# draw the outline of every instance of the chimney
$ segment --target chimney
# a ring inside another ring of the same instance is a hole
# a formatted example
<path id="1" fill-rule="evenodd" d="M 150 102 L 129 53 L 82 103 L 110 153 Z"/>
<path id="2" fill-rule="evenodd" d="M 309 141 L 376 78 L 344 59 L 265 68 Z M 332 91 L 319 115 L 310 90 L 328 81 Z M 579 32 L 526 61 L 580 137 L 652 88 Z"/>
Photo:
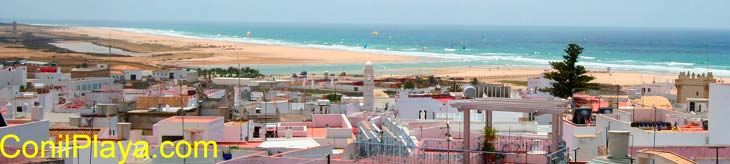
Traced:
<path id="1" fill-rule="evenodd" d="M 117 133 L 118 139 L 123 140 L 128 140 L 130 136 L 131 127 L 131 123 L 117 123 Z"/>
<path id="2" fill-rule="evenodd" d="M 9 104 L 6 104 L 7 115 L 6 116 L 7 118 L 5 119 L 15 119 L 15 118 L 14 114 L 16 109 L 14 109 L 13 105 L 11 103 L 7 103 Z"/>
<path id="3" fill-rule="evenodd" d="M 43 106 L 33 106 L 31 110 L 32 110 L 31 116 L 31 120 L 34 121 L 39 121 L 44 119 L 44 111 Z"/>
<path id="4" fill-rule="evenodd" d="M 292 134 L 292 129 L 291 128 L 293 127 L 287 127 L 286 130 L 286 136 L 284 136 L 288 139 L 291 139 L 293 135 Z"/>
<path id="5" fill-rule="evenodd" d="M 77 116 L 70 116 L 69 119 L 69 124 L 70 126 L 79 127 L 81 126 L 81 117 Z"/>
<path id="6" fill-rule="evenodd" d="M 21 107 L 23 114 L 24 112 L 24 117 L 29 111 L 31 106 L 27 103 L 25 103 L 22 105 L 22 109 Z"/>
<path id="7" fill-rule="evenodd" d="M 626 158 L 628 154 L 629 138 L 630 132 L 626 131 L 609 131 L 608 134 L 609 141 L 608 146 L 608 158 L 615 159 L 625 159 L 625 156 Z"/>

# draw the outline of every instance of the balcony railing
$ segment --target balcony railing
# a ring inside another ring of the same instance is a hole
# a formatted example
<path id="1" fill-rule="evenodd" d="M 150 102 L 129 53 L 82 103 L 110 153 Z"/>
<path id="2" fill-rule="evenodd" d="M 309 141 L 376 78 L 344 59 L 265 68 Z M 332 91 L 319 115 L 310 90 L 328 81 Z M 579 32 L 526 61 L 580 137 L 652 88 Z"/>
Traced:
<path id="1" fill-rule="evenodd" d="M 478 149 L 463 150 L 460 145 L 447 144 L 455 147 L 448 147 L 444 148 L 438 147 L 425 147 L 427 146 L 416 147 L 401 145 L 381 143 L 376 139 L 368 139 L 370 140 L 356 141 L 358 154 L 356 159 L 364 162 L 387 163 L 408 163 L 427 164 L 464 163 L 465 157 L 469 158 L 470 163 L 480 164 L 483 163 L 551 163 L 555 162 L 560 163 L 565 163 L 567 158 L 567 149 L 563 148 L 551 153 L 545 149 L 544 153 L 537 153 L 533 152 L 529 145 L 524 146 L 524 151 L 519 151 L 513 150 L 505 151 L 504 147 L 496 152 L 479 151 Z M 502 146 L 510 144 L 505 142 Z"/>

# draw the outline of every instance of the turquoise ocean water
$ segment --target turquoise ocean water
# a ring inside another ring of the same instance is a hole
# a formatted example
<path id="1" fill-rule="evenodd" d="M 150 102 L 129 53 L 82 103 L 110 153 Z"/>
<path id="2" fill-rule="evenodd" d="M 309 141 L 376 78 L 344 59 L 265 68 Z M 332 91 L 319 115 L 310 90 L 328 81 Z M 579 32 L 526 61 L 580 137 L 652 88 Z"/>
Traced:
<path id="1" fill-rule="evenodd" d="M 604 69 L 609 66 L 613 70 L 671 73 L 682 71 L 705 72 L 708 68 L 717 75 L 730 76 L 730 29 L 631 28 L 603 27 L 526 27 L 492 26 L 424 25 L 304 24 L 211 22 L 204 23 L 180 22 L 121 22 L 99 21 L 61 21 L 19 20 L 19 23 L 67 26 L 89 26 L 113 28 L 128 31 L 176 36 L 202 38 L 263 44 L 293 46 L 368 52 L 399 55 L 433 57 L 434 60 L 419 62 L 385 63 L 376 63 L 377 68 L 387 70 L 394 68 L 476 66 L 514 66 L 548 68 L 548 61 L 561 60 L 562 50 L 569 43 L 576 43 L 584 47 L 581 64 L 591 69 Z M 334 72 L 358 70 L 362 68 L 362 64 L 312 64 L 282 65 L 271 64 L 267 65 L 248 65 L 257 68 L 261 68 L 264 73 L 288 73 L 302 71 L 327 71 Z M 251 37 L 245 37 L 248 31 L 252 32 Z M 377 31 L 379 35 L 373 35 L 372 31 Z"/>

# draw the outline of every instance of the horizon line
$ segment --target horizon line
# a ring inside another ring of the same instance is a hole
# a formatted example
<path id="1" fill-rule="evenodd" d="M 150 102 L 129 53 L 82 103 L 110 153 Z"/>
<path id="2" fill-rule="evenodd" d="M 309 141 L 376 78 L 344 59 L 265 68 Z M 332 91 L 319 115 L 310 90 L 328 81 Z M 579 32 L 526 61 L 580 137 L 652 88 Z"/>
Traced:
<path id="1" fill-rule="evenodd" d="M 387 26 L 445 26 L 468 27 L 536 27 L 559 28 L 611 28 L 618 29 L 622 28 L 629 29 L 673 29 L 696 30 L 707 30 L 730 31 L 730 26 L 726 27 L 715 27 L 693 26 L 642 26 L 638 25 L 616 26 L 587 25 L 583 26 L 570 25 L 548 24 L 523 25 L 515 24 L 463 24 L 445 23 L 441 24 L 435 23 L 403 23 L 381 22 L 337 22 L 315 21 L 288 21 L 284 22 L 272 21 L 250 21 L 228 20 L 113 20 L 91 19 L 54 19 L 32 18 L 12 18 L 0 17 L 0 23 L 7 23 L 9 24 L 15 21 L 19 24 L 34 25 L 34 23 L 24 23 L 20 21 L 73 21 L 77 23 L 88 22 L 131 23 L 135 22 L 140 23 L 160 22 L 163 23 L 241 23 L 264 24 L 287 24 L 310 25 L 364 25 Z M 70 25 L 73 26 L 90 26 L 88 25 Z M 62 24 L 54 24 L 58 26 Z M 96 28 L 100 26 L 92 26 Z"/>

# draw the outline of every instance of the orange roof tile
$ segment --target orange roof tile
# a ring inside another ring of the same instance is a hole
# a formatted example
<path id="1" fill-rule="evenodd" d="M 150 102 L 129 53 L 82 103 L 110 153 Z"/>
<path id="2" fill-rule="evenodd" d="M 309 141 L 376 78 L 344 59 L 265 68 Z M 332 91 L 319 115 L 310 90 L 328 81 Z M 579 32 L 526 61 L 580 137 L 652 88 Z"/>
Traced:
<path id="1" fill-rule="evenodd" d="M 70 140 L 72 140 L 74 135 L 85 135 L 90 137 L 90 139 L 94 135 L 98 135 L 100 129 L 79 128 L 69 128 L 65 129 L 49 129 L 50 135 L 51 137 L 55 137 L 56 141 L 64 141 L 67 134 Z"/>
<path id="2" fill-rule="evenodd" d="M 158 104 L 160 104 L 164 106 L 166 105 L 170 105 L 170 107 L 176 107 L 187 106 L 188 102 L 188 98 L 187 96 L 179 97 L 181 96 L 169 97 L 150 97 L 144 96 L 146 97 L 138 97 L 136 100 L 136 109 L 143 109 L 156 108 Z"/>

